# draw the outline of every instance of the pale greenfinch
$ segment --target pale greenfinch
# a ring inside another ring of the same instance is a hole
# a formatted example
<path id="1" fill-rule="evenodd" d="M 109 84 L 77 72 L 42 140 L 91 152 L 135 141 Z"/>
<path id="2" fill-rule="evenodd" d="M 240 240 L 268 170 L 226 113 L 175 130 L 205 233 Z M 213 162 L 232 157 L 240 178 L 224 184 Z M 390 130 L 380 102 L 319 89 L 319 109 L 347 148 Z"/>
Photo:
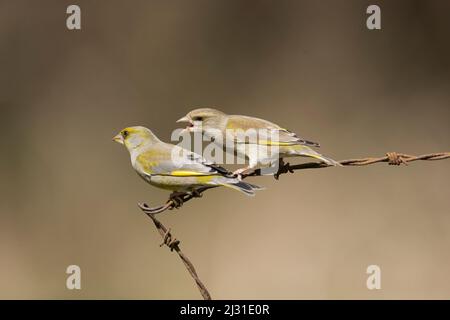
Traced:
<path id="1" fill-rule="evenodd" d="M 164 142 L 159 139 L 147 128 L 140 126 L 124 128 L 112 139 L 125 146 L 130 154 L 132 166 L 138 174 L 147 182 L 156 187 L 182 193 L 192 193 L 201 187 L 210 187 L 225 186 L 242 192 L 248 195 L 254 195 L 255 191 L 261 189 L 257 186 L 239 180 L 225 169 L 208 162 L 199 155 L 191 152 L 178 146 Z"/>

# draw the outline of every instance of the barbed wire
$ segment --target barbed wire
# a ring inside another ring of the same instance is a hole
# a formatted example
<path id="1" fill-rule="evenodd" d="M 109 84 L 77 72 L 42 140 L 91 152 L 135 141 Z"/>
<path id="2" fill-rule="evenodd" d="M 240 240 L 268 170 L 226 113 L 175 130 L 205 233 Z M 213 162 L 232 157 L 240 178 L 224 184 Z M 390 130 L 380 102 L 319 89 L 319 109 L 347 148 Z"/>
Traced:
<path id="1" fill-rule="evenodd" d="M 155 215 L 167 210 L 178 209 L 186 202 L 194 198 L 202 197 L 204 191 L 215 187 L 207 186 L 198 188 L 195 193 L 172 193 L 166 203 L 160 206 L 151 208 L 145 203 L 139 203 L 138 206 L 145 214 L 151 218 L 155 226 L 163 239 L 163 243 L 159 246 L 166 245 L 172 251 L 176 251 L 189 273 L 196 283 L 199 290 L 202 296 L 205 300 L 210 300 L 211 296 L 205 286 L 199 278 L 193 265 L 184 253 L 180 249 L 180 241 L 175 238 L 171 233 L 170 228 L 166 228 L 160 221 L 156 219 Z M 430 161 L 441 160 L 450 158 L 450 152 L 434 153 L 415 156 L 402 153 L 388 152 L 384 157 L 371 157 L 355 159 L 350 159 L 338 161 L 342 166 L 364 166 L 379 163 L 386 162 L 390 165 L 408 165 L 409 162 L 420 161 Z M 284 162 L 280 158 L 280 165 L 278 171 L 274 174 L 274 178 L 278 180 L 282 174 L 293 173 L 297 170 L 325 168 L 332 166 L 322 162 L 311 162 L 293 165 Z M 249 173 L 242 175 L 242 179 L 253 176 L 262 176 L 261 169 L 257 169 Z"/>
<path id="2" fill-rule="evenodd" d="M 384 157 L 371 157 L 355 159 L 349 159 L 338 161 L 342 166 L 364 166 L 382 162 L 386 162 L 390 165 L 406 165 L 410 162 L 421 160 L 426 161 L 442 160 L 445 159 L 450 158 L 450 152 L 434 153 L 421 155 L 417 156 L 393 152 L 388 152 Z M 163 205 L 151 208 L 148 205 L 144 211 L 147 213 L 157 214 L 170 209 L 179 208 L 186 202 L 194 198 L 201 197 L 204 191 L 213 187 L 208 186 L 199 188 L 192 194 L 184 193 L 172 194 L 167 202 Z M 311 162 L 293 165 L 280 161 L 279 171 L 274 174 L 275 179 L 277 179 L 283 174 L 288 173 L 292 173 L 297 170 L 308 169 L 317 169 L 319 168 L 334 167 L 323 162 Z M 241 175 L 243 179 L 253 176 L 262 176 L 261 169 L 257 169 L 249 173 Z"/>
<path id="3" fill-rule="evenodd" d="M 206 300 L 211 300 L 211 297 L 207 289 L 198 276 L 194 266 L 188 258 L 182 251 L 180 247 L 180 241 L 175 238 L 171 233 L 171 229 L 166 227 L 151 213 L 147 212 L 148 207 L 145 203 L 143 204 L 137 204 L 152 220 L 155 226 L 162 237 L 163 241 L 160 246 L 166 245 L 171 251 L 175 251 L 179 256 L 189 273 L 196 283 L 199 290 L 205 301 Z"/>

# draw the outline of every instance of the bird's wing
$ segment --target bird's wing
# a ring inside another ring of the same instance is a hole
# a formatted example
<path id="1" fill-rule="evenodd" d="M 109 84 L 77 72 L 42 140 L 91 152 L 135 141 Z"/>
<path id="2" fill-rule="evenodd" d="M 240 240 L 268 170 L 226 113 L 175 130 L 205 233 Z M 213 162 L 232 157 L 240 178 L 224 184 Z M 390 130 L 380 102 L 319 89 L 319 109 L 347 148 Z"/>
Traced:
<path id="1" fill-rule="evenodd" d="M 254 131 L 257 135 L 256 142 L 260 145 L 276 145 L 280 146 L 297 145 L 305 145 L 319 147 L 319 143 L 303 139 L 299 137 L 294 133 L 273 123 L 266 120 L 252 117 L 242 116 L 229 116 L 225 129 L 227 130 L 227 134 L 231 136 L 236 143 L 252 143 L 252 140 L 245 136 L 244 133 Z"/>
<path id="2" fill-rule="evenodd" d="M 136 159 L 144 173 L 150 175 L 184 176 L 200 176 L 219 175 L 226 176 L 230 174 L 228 170 L 209 162 L 199 155 L 190 151 L 174 145 L 168 144 L 160 144 L 158 147 L 152 148 L 145 151 L 138 155 Z"/>

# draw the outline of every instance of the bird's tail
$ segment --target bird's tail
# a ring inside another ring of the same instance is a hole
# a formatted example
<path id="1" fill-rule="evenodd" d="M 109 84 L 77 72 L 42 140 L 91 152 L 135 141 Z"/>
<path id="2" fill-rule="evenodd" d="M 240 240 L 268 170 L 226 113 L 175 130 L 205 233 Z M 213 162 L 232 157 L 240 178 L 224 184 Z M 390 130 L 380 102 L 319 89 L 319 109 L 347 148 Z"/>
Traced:
<path id="1" fill-rule="evenodd" d="M 306 146 L 300 146 L 302 147 L 297 150 L 296 154 L 303 156 L 310 157 L 317 159 L 331 166 L 342 166 L 340 163 L 330 158 L 326 157 L 322 155 L 310 148 Z"/>
<path id="2" fill-rule="evenodd" d="M 255 195 L 255 191 L 261 190 L 265 189 L 264 188 L 242 181 L 238 179 L 232 178 L 233 179 L 229 179 L 219 184 L 239 191 L 249 196 L 253 196 Z"/>

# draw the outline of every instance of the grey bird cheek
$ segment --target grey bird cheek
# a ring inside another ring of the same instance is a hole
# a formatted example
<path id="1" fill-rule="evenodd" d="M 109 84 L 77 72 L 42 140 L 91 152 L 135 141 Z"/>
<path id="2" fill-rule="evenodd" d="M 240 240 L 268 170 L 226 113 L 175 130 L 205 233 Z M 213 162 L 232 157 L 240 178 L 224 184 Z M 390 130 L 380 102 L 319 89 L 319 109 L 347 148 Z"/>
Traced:
<path id="1" fill-rule="evenodd" d="M 133 136 L 128 137 L 127 142 L 127 143 L 130 147 L 134 147 L 139 145 L 142 141 L 140 140 L 142 140 L 139 136 L 135 135 Z"/>

